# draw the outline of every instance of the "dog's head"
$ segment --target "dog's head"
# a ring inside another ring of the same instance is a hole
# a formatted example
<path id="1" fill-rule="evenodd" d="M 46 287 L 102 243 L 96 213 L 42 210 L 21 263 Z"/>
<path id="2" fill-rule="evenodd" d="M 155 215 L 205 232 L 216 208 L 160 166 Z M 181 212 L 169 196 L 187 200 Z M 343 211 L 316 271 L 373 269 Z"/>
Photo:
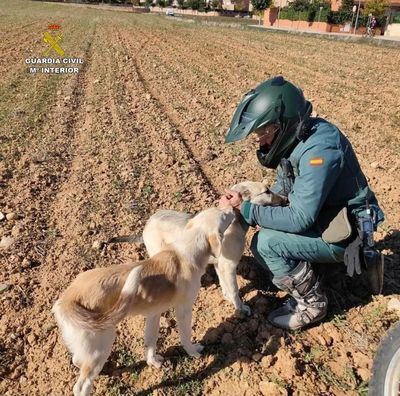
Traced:
<path id="1" fill-rule="evenodd" d="M 222 209 L 214 207 L 201 211 L 187 223 L 186 227 L 187 229 L 194 228 L 200 229 L 207 239 L 213 256 L 218 257 L 221 252 L 221 247 L 224 233 L 236 217 L 236 216 L 231 206 L 227 206 L 226 208 Z"/>
<path id="2" fill-rule="evenodd" d="M 266 182 L 261 182 L 245 181 L 240 183 L 239 183 L 232 186 L 231 189 L 240 193 L 243 199 L 243 200 L 252 202 L 252 203 L 260 205 L 276 205 L 274 194 L 271 193 Z"/>

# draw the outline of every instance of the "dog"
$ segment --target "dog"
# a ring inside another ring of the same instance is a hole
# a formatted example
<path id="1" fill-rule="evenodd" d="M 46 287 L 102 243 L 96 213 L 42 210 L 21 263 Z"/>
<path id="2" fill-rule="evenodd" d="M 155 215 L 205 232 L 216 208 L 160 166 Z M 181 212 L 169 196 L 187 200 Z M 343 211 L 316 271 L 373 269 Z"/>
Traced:
<path id="1" fill-rule="evenodd" d="M 245 222 L 238 218 L 234 220 L 225 233 L 221 253 L 217 260 L 213 261 L 221 287 L 224 298 L 233 304 L 235 308 L 235 313 L 239 315 L 251 315 L 251 310 L 249 306 L 243 303 L 239 295 L 239 290 L 236 275 L 236 269 L 245 249 L 245 236 L 249 227 Z M 143 232 L 143 241 L 150 257 L 157 254 L 182 233 L 187 223 L 194 216 L 190 214 L 169 210 L 160 210 L 150 217 L 145 226 Z M 248 200 L 255 204 L 277 206 L 285 204 L 285 198 L 270 191 L 265 182 L 258 182 L 246 181 L 234 185 L 231 189 L 240 192 L 243 199 Z"/>
<path id="2" fill-rule="evenodd" d="M 204 272 L 211 256 L 218 257 L 221 252 L 224 233 L 236 217 L 231 206 L 223 210 L 216 208 L 207 209 L 199 213 L 188 221 L 176 240 L 162 251 L 147 260 L 126 264 L 94 269 L 80 274 L 55 303 L 52 310 L 64 341 L 72 355 L 72 363 L 80 368 L 80 375 L 73 389 L 74 396 L 86 396 L 90 394 L 93 382 L 101 370 L 109 355 L 116 336 L 116 324 L 129 315 L 142 315 L 146 317 L 145 335 L 146 363 L 159 368 L 162 364 L 163 358 L 156 354 L 156 342 L 158 337 L 160 314 L 171 307 L 175 308 L 180 335 L 181 342 L 185 350 L 190 356 L 199 357 L 204 346 L 191 343 L 191 329 L 192 307 L 200 287 L 200 279 Z"/>

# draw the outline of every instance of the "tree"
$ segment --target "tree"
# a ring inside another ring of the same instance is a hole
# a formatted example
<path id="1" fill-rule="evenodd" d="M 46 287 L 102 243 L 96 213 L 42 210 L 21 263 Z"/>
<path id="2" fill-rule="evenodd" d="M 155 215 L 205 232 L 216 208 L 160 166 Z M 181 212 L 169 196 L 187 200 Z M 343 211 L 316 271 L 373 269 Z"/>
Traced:
<path id="1" fill-rule="evenodd" d="M 219 9 L 223 6 L 222 5 L 220 0 L 212 0 L 211 3 L 211 8 L 215 10 Z"/>
<path id="2" fill-rule="evenodd" d="M 389 5 L 389 1 L 387 0 L 368 0 L 365 5 L 363 13 L 365 14 L 363 15 L 367 15 L 371 14 L 376 17 L 384 14 L 386 9 Z"/>
<path id="3" fill-rule="evenodd" d="M 204 11 L 205 7 L 206 9 L 206 4 L 205 0 L 188 0 L 187 3 L 189 8 L 190 8 L 194 10 Z"/>
<path id="4" fill-rule="evenodd" d="M 263 14 L 264 10 L 270 7 L 272 2 L 272 0 L 251 0 L 252 5 L 254 10 L 254 13 L 258 15 L 259 17 L 259 25 L 261 22 L 261 15 Z"/>
<path id="5" fill-rule="evenodd" d="M 298 12 L 300 12 L 308 10 L 310 6 L 310 1 L 308 0 L 294 0 L 289 2 L 289 7 Z"/>
<path id="6" fill-rule="evenodd" d="M 179 8 L 183 9 L 185 6 L 185 1 L 187 0 L 177 0 L 178 5 L 178 9 Z"/>
<path id="7" fill-rule="evenodd" d="M 354 0 L 342 0 L 341 6 L 340 6 L 339 10 L 342 11 L 352 11 L 354 4 Z"/>

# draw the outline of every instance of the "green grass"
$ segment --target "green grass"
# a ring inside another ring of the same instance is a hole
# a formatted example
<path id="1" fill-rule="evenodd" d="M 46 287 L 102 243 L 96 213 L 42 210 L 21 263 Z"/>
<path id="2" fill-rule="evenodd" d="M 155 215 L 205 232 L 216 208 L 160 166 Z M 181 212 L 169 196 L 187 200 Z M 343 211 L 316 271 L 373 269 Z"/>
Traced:
<path id="1" fill-rule="evenodd" d="M 124 347 L 117 351 L 115 361 L 117 365 L 117 367 L 129 367 L 135 365 L 140 359 L 135 353 L 128 349 Z"/>
<path id="2" fill-rule="evenodd" d="M 182 193 L 181 191 L 176 191 L 172 193 L 172 197 L 174 201 L 180 202 L 182 199 L 183 194 Z"/>
<path id="3" fill-rule="evenodd" d="M 364 322 L 367 327 L 372 327 L 376 325 L 376 322 L 380 321 L 384 316 L 387 310 L 386 306 L 383 304 L 379 304 L 379 305 L 373 308 L 366 314 L 364 318 Z"/>
<path id="4" fill-rule="evenodd" d="M 167 382 L 175 384 L 168 388 L 171 395 L 178 396 L 198 396 L 202 395 L 203 383 L 198 379 L 192 379 L 189 377 L 193 377 L 196 372 L 196 368 L 192 364 L 192 358 L 185 356 L 178 359 L 177 366 L 172 369 L 165 371 L 161 382 Z M 190 379 L 186 379 L 187 376 Z"/>
<path id="5" fill-rule="evenodd" d="M 346 314 L 338 314 L 340 315 L 335 315 L 331 322 L 332 322 L 332 324 L 339 328 L 343 327 L 347 325 L 347 319 Z"/>
<path id="6" fill-rule="evenodd" d="M 146 184 L 142 189 L 141 193 L 142 197 L 146 199 L 150 198 L 150 197 L 154 192 L 154 188 L 152 184 Z"/>
<path id="7" fill-rule="evenodd" d="M 331 371 L 329 367 L 324 365 L 319 365 L 321 366 L 316 366 L 316 368 L 317 374 L 320 380 L 325 384 L 329 386 L 333 386 L 343 391 L 347 391 L 351 390 L 351 388 L 344 379 L 340 378 L 339 378 Z"/>
<path id="8" fill-rule="evenodd" d="M 327 348 L 320 345 L 316 345 L 311 347 L 310 352 L 305 353 L 303 357 L 304 362 L 309 363 L 315 362 L 319 361 L 321 357 L 325 355 L 328 351 Z"/>

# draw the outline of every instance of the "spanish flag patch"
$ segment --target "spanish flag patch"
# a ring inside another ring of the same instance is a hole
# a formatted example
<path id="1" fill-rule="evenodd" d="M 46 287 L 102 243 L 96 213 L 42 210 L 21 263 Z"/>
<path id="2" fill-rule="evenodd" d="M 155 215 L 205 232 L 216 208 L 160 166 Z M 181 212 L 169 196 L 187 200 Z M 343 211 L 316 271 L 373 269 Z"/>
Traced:
<path id="1" fill-rule="evenodd" d="M 323 165 L 324 161 L 325 160 L 321 157 L 317 157 L 313 158 L 309 160 L 309 164 L 313 166 L 319 166 Z"/>

